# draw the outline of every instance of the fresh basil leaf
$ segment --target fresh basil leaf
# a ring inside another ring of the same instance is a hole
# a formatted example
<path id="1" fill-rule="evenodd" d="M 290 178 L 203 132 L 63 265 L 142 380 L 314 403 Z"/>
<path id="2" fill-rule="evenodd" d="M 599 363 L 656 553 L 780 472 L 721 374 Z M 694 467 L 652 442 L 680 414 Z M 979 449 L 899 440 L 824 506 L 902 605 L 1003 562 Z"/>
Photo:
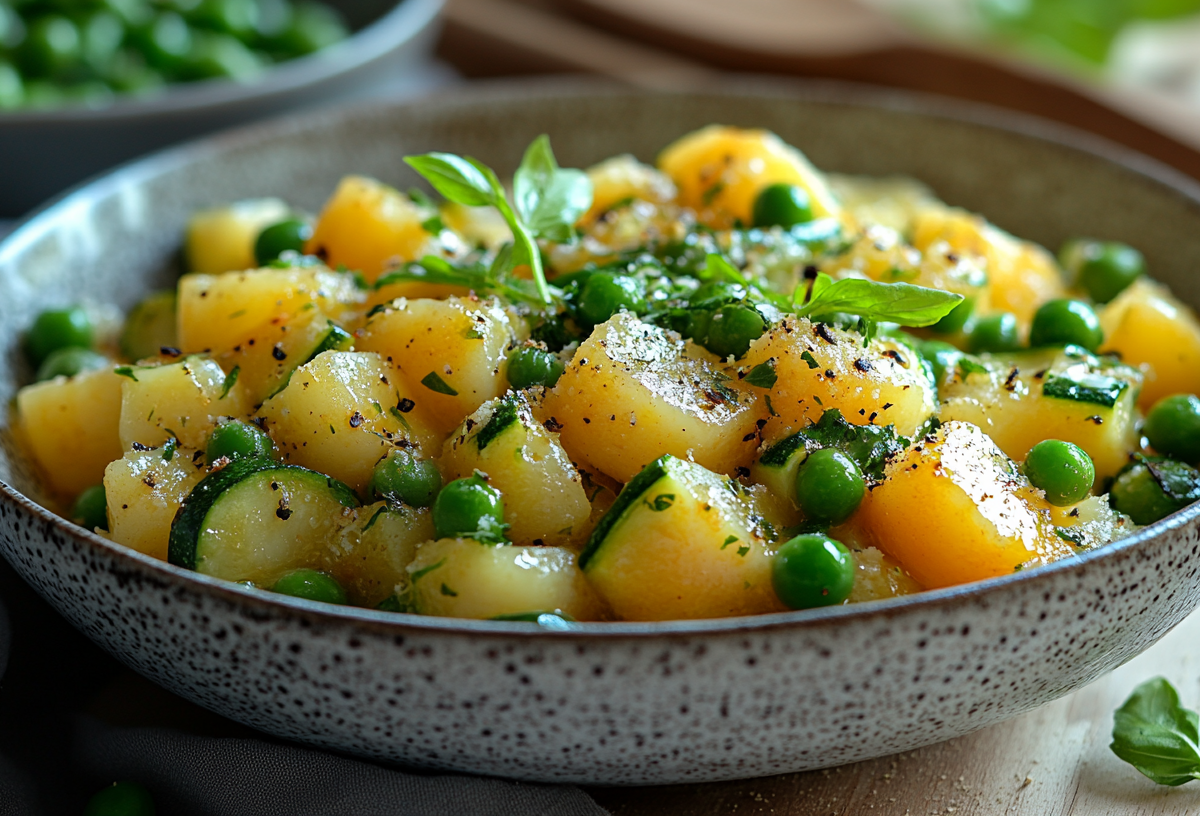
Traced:
<path id="1" fill-rule="evenodd" d="M 425 387 L 435 392 L 451 396 L 457 396 L 458 392 L 437 374 L 431 371 L 420 381 Z"/>
<path id="2" fill-rule="evenodd" d="M 1178 786 L 1200 777 L 1200 738 L 1198 734 L 1196 713 L 1182 707 L 1176 690 L 1166 679 L 1159 677 L 1141 684 L 1114 714 L 1113 741 L 1109 747 L 1116 755 L 1159 785 Z"/>
<path id="3" fill-rule="evenodd" d="M 918 327 L 933 325 L 964 299 L 960 294 L 904 283 L 880 283 L 866 279 L 846 278 L 834 281 L 822 272 L 814 282 L 811 295 L 805 305 L 797 311 L 798 316 L 818 317 L 840 312 L 855 315 L 869 321 L 890 322 L 905 326 Z"/>
<path id="4" fill-rule="evenodd" d="M 564 169 L 559 167 L 550 146 L 549 138 L 543 134 L 530 145 L 514 177 L 513 196 L 516 209 L 534 236 L 562 243 L 571 241 L 574 237 L 574 224 L 591 206 L 593 195 L 592 183 L 585 172 L 575 169 Z"/>
<path id="5" fill-rule="evenodd" d="M 497 196 L 496 189 L 499 185 L 498 181 L 493 185 L 494 174 L 489 169 L 485 174 L 477 161 L 451 154 L 434 152 L 421 155 L 408 156 L 403 159 L 429 182 L 442 196 L 451 201 L 468 206 L 480 206 L 495 205 Z"/>
<path id="6" fill-rule="evenodd" d="M 769 389 L 773 388 L 777 381 L 778 377 L 775 367 L 775 361 L 773 357 L 771 359 L 754 367 L 745 377 L 743 381 L 747 384 L 760 388 Z"/>

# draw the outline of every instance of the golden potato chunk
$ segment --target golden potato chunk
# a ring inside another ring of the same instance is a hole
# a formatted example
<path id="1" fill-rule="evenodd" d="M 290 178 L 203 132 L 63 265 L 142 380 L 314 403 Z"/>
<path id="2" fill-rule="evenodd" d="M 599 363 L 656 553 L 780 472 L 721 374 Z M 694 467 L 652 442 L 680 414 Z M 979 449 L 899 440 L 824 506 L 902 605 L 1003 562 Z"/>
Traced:
<path id="1" fill-rule="evenodd" d="M 470 476 L 477 470 L 487 473 L 490 485 L 501 492 L 505 503 L 505 521 L 511 525 L 508 534 L 515 543 L 558 544 L 571 540 L 574 529 L 588 520 L 591 510 L 580 475 L 554 434 L 535 419 L 525 394 L 517 392 L 486 404 L 468 418 L 445 444 L 439 464 L 446 480 Z"/>
<path id="2" fill-rule="evenodd" d="M 773 365 L 778 379 L 766 395 L 770 400 L 770 417 L 762 435 L 773 441 L 818 421 L 827 409 L 837 408 L 851 424 L 893 425 L 900 436 L 912 436 L 936 410 L 935 391 L 914 351 L 887 338 L 876 338 L 865 349 L 860 335 L 824 324 L 790 317 L 754 342 L 739 368 L 743 375 L 762 364 Z"/>
<path id="3" fill-rule="evenodd" d="M 913 245 L 923 252 L 931 250 L 935 244 L 946 244 L 953 251 L 980 259 L 989 279 L 989 296 L 992 309 L 1011 312 L 1026 326 L 1038 307 L 1050 300 L 1067 296 L 1062 275 L 1053 256 L 1040 246 L 1018 239 L 989 223 L 982 217 L 960 209 L 935 206 L 922 210 L 917 216 L 914 224 Z"/>
<path id="4" fill-rule="evenodd" d="M 471 539 L 454 538 L 427 542 L 419 547 L 415 558 L 408 568 L 412 581 L 411 604 L 421 614 L 461 618 L 483 619 L 534 612 L 559 612 L 578 620 L 595 620 L 603 617 L 603 609 L 576 562 L 575 552 L 557 547 L 530 547 L 483 544 Z"/>
<path id="5" fill-rule="evenodd" d="M 1125 365 L 1103 363 L 1090 355 L 1070 354 L 1061 349 L 981 357 L 985 371 L 954 371 L 941 386 L 940 395 L 943 401 L 938 415 L 943 421 L 960 420 L 980 426 L 1006 455 L 1021 462 L 1034 445 L 1049 438 L 1078 444 L 1093 460 L 1098 481 L 1114 475 L 1128 462 L 1128 454 L 1139 447 L 1138 415 L 1135 406 L 1142 379 L 1140 372 Z"/>
<path id="6" fill-rule="evenodd" d="M 1047 563 L 1074 553 L 1069 543 L 1057 535 L 1046 504 L 1018 471 L 1017 466 L 974 424 L 949 421 L 935 433 L 917 442 L 905 456 L 889 465 L 885 482 L 867 495 L 854 520 L 880 548 L 927 590 L 1011 574 L 1015 570 Z"/>
<path id="7" fill-rule="evenodd" d="M 232 271 L 239 271 L 258 267 L 253 248 L 260 232 L 265 228 L 288 217 L 289 209 L 284 201 L 273 198 L 240 201 L 230 205 L 199 211 L 190 218 L 186 232 L 184 252 L 188 272 L 216 275 Z"/>
<path id="8" fill-rule="evenodd" d="M 414 260 L 429 252 L 436 252 L 435 238 L 422 224 L 436 213 L 418 206 L 406 195 L 378 181 L 360 176 L 346 176 L 340 183 L 320 214 L 311 237 L 306 246 L 306 252 L 320 257 L 332 268 L 344 267 L 361 273 L 373 283 L 390 263 Z"/>
<path id="9" fill-rule="evenodd" d="M 507 390 L 507 355 L 517 336 L 508 315 L 495 299 L 482 300 L 453 297 L 447 300 L 417 299 L 398 299 L 370 317 L 363 329 L 356 333 L 356 348 L 376 352 L 412 382 L 416 392 L 413 396 L 440 433 L 447 434 L 485 402 L 501 395 Z"/>
<path id="10" fill-rule="evenodd" d="M 435 537 L 434 528 L 429 509 L 404 506 L 390 507 L 383 501 L 354 510 L 354 519 L 343 528 L 337 540 L 332 541 L 318 562 L 319 567 L 334 576 L 344 588 L 351 603 L 360 606 L 373 607 L 391 596 L 407 597 L 410 585 L 408 567 L 414 559 L 418 545 Z"/>
<path id="11" fill-rule="evenodd" d="M 310 268 L 253 270 L 219 275 L 185 275 L 179 282 L 178 315 L 178 340 L 183 353 L 205 352 L 215 354 L 231 350 L 252 339 L 267 326 L 284 323 L 306 311 L 314 309 L 335 318 L 344 306 L 362 300 L 351 276 Z"/>
<path id="12" fill-rule="evenodd" d="M 17 393 L 17 408 L 22 435 L 49 488 L 56 493 L 72 496 L 102 481 L 106 466 L 122 455 L 120 432 L 122 378 L 110 368 L 81 374 L 72 378 L 61 377 L 24 387 Z"/>
<path id="13" fill-rule="evenodd" d="M 104 473 L 103 482 L 107 498 L 110 538 L 115 542 L 156 558 L 166 561 L 172 523 L 185 498 L 205 475 L 205 460 L 197 451 L 170 446 L 151 450 L 130 450 L 124 457 L 109 464 Z"/>
<path id="14" fill-rule="evenodd" d="M 616 205 L 629 199 L 637 199 L 659 204 L 670 203 L 677 195 L 676 187 L 669 177 L 652 167 L 641 163 L 631 155 L 626 154 L 610 158 L 588 169 L 587 174 L 593 185 L 593 201 L 591 206 L 578 222 L 581 226 L 593 224 L 598 217 Z"/>
<path id="15" fill-rule="evenodd" d="M 545 398 L 541 413 L 559 429 L 562 444 L 576 462 L 586 463 L 620 482 L 627 482 L 646 465 L 666 453 L 695 461 L 714 471 L 728 473 L 748 465 L 758 444 L 757 424 L 767 410 L 761 399 L 723 373 L 706 352 L 695 350 L 676 336 L 624 312 L 599 325 L 577 351 L 553 390 Z"/>
<path id="16" fill-rule="evenodd" d="M 434 453 L 434 435 L 429 432 L 424 411 L 412 401 L 407 384 L 375 354 L 326 351 L 294 373 L 287 387 L 264 403 L 259 413 L 285 461 L 301 465 L 341 480 L 361 493 L 369 481 L 375 464 L 394 446 L 415 445 L 427 455 Z"/>
<path id="17" fill-rule="evenodd" d="M 182 447 L 198 450 L 204 449 L 209 435 L 221 417 L 239 418 L 248 413 L 248 407 L 239 383 L 235 382 L 226 388 L 227 375 L 216 362 L 209 358 L 194 356 L 172 364 L 126 368 L 128 375 L 123 377 L 120 430 L 122 448 L 127 450 L 135 443 L 147 446 L 158 446 L 174 436 Z"/>
<path id="18" fill-rule="evenodd" d="M 1193 311 L 1175 297 L 1165 287 L 1143 278 L 1130 286 L 1100 312 L 1100 320 L 1105 333 L 1102 351 L 1118 353 L 1122 361 L 1129 365 L 1141 367 L 1144 372 L 1145 380 L 1138 403 L 1146 410 L 1163 397 L 1179 393 L 1200 393 L 1200 325 Z"/>
<path id="19" fill-rule="evenodd" d="M 753 224 L 753 203 L 763 188 L 776 183 L 795 184 L 810 194 L 812 214 L 817 218 L 840 217 L 841 209 L 823 177 L 800 151 L 784 142 L 773 133 L 763 130 L 747 130 L 713 124 L 685 136 L 666 148 L 658 157 L 658 166 L 678 187 L 678 203 L 695 210 L 701 222 L 716 229 L 728 229 L 736 223 Z"/>

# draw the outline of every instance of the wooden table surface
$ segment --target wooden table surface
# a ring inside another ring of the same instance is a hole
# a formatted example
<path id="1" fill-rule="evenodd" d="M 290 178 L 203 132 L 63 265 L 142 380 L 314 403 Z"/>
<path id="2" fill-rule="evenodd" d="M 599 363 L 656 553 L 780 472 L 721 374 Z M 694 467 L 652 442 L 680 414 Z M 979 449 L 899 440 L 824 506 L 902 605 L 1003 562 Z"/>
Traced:
<path id="1" fill-rule="evenodd" d="M 1187 707 L 1200 708 L 1200 613 L 1195 613 L 1143 655 L 1074 694 L 1015 719 L 960 738 L 910 752 L 834 769 L 736 782 L 635 789 L 589 789 L 590 793 L 616 816 L 884 816 L 916 816 L 951 814 L 958 816 L 1180 816 L 1200 814 L 1200 781 L 1176 789 L 1157 786 L 1114 756 L 1109 749 L 1113 712 L 1140 682 L 1161 674 L 1174 683 Z"/>
<path id="2" fill-rule="evenodd" d="M 844 0 L 748 0 L 757 14 L 725 0 L 450 0 L 441 55 L 469 76 L 559 73 L 598 74 L 648 88 L 695 85 L 722 68 L 866 80 L 978 99 L 1063 120 L 1128 144 L 1200 179 L 1200 111 L 1165 109 L 1153 101 L 1118 97 L 1071 82 L 1054 83 L 1036 71 L 967 60 L 915 46 L 887 24 L 863 24 L 860 11 L 837 7 Z M 961 738 L 911 752 L 835 769 L 738 782 L 637 789 L 588 789 L 615 816 L 921 816 L 940 813 L 967 816 L 1178 816 L 1200 813 L 1200 782 L 1180 788 L 1158 787 L 1110 754 L 1112 714 L 1137 684 L 1158 674 L 1170 678 L 1188 706 L 1200 708 L 1200 616 L 1197 612 L 1146 654 L 1075 694 L 1016 719 Z M 762 10 L 797 3 L 816 13 L 822 5 L 834 10 L 825 29 L 781 25 Z M 846 44 L 857 34 L 876 57 L 802 52 L 805 28 L 817 32 L 809 39 Z M 893 35 L 896 47 L 915 57 L 893 74 L 878 71 L 888 60 L 877 55 Z M 755 33 L 755 19 L 783 33 L 766 40 Z M 738 43 L 766 44 L 765 53 L 755 54 Z M 667 23 L 685 21 L 668 33 Z"/>

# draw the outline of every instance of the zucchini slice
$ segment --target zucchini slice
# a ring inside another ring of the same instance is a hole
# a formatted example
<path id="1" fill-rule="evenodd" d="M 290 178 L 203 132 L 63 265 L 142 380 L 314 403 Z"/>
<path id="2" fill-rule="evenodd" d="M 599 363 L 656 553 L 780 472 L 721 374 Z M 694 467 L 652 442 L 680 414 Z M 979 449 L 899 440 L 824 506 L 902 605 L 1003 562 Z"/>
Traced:
<path id="1" fill-rule="evenodd" d="M 315 471 L 262 458 L 239 460 L 205 477 L 189 494 L 172 526 L 167 557 L 172 564 L 231 581 L 250 581 L 267 587 L 288 570 L 313 565 L 330 541 L 335 540 L 346 521 L 347 510 L 360 506 L 357 498 L 347 485 Z"/>
<path id="2" fill-rule="evenodd" d="M 597 525 L 578 562 L 591 582 L 619 617 L 630 620 L 698 619 L 762 613 L 783 609 L 774 592 L 771 579 L 774 529 L 762 516 L 753 497 L 741 484 L 711 472 L 699 465 L 667 455 L 651 463 L 626 485 L 614 504 Z"/>

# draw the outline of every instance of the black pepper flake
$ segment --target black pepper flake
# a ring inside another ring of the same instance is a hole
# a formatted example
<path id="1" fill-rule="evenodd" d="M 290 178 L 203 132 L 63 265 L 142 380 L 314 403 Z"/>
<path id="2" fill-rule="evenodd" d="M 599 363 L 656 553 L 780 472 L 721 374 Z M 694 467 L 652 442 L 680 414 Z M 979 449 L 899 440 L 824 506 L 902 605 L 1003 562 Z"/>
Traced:
<path id="1" fill-rule="evenodd" d="M 284 521 L 289 519 L 293 512 L 287 504 L 282 498 L 275 513 L 278 518 Z"/>
<path id="2" fill-rule="evenodd" d="M 868 423 L 873 423 L 878 416 L 878 412 L 872 412 L 868 418 Z"/>
<path id="3" fill-rule="evenodd" d="M 748 442 L 753 440 L 757 438 L 757 433 L 753 432 L 746 434 L 743 438 L 742 442 Z"/>
<path id="4" fill-rule="evenodd" d="M 862 372 L 869 372 L 873 370 L 873 367 L 869 361 L 863 358 L 855 359 L 854 365 L 856 369 Z"/>
<path id="5" fill-rule="evenodd" d="M 829 379 L 835 379 L 835 374 L 831 369 L 827 369 L 824 373 L 824 376 Z"/>
<path id="6" fill-rule="evenodd" d="M 860 407 L 859 412 L 859 413 L 861 416 L 865 416 L 866 414 L 865 409 L 861 409 Z"/>
<path id="7" fill-rule="evenodd" d="M 831 344 L 837 344 L 837 339 L 828 326 L 824 323 L 817 323 L 815 329 L 815 333 L 825 341 Z"/>
<path id="8" fill-rule="evenodd" d="M 901 366 L 907 367 L 907 363 L 906 358 L 897 351 L 893 349 L 887 349 L 882 353 L 886 356 L 892 359 Z"/>
<path id="9" fill-rule="evenodd" d="M 1086 418 L 1086 421 L 1090 421 L 1097 425 L 1102 425 L 1104 421 L 1103 418 L 1098 415 L 1093 415 Z"/>
<path id="10" fill-rule="evenodd" d="M 252 417 L 249 421 L 257 426 L 262 430 L 266 431 L 266 417 Z"/>
<path id="11" fill-rule="evenodd" d="M 590 424 L 591 420 L 589 418 L 585 417 L 584 416 L 583 421 L 586 424 Z"/>
<path id="12" fill-rule="evenodd" d="M 415 408 L 415 403 L 412 399 L 406 398 L 402 398 L 397 407 L 403 413 L 411 412 Z"/>
<path id="13" fill-rule="evenodd" d="M 549 431 L 555 433 L 562 431 L 563 425 L 557 421 L 553 416 L 543 422 L 543 426 Z"/>
<path id="14" fill-rule="evenodd" d="M 181 350 L 175 347 L 169 346 L 160 346 L 160 354 L 169 357 L 177 357 L 182 354 Z"/>
<path id="15" fill-rule="evenodd" d="M 882 410 L 886 411 L 892 407 L 893 407 L 893 403 L 887 402 L 882 406 Z"/>
<path id="16" fill-rule="evenodd" d="M 737 466 L 735 470 L 736 475 L 740 477 L 744 477 L 748 478 L 750 476 L 750 472 L 749 468 L 742 466 Z"/>
<path id="17" fill-rule="evenodd" d="M 1015 390 L 1016 386 L 1015 382 L 1017 377 L 1019 374 L 1019 368 L 1014 366 L 1009 373 L 1005 381 L 1004 386 L 1010 392 Z"/>
<path id="18" fill-rule="evenodd" d="M 282 361 L 286 359 L 287 355 L 280 344 L 277 343 L 272 350 L 272 355 L 275 360 Z"/>
<path id="19" fill-rule="evenodd" d="M 358 428 L 364 423 L 364 416 L 358 411 L 356 411 L 350 416 L 349 423 L 352 428 Z"/>
<path id="20" fill-rule="evenodd" d="M 1080 516 L 1078 508 L 1073 508 L 1068 515 L 1071 517 L 1076 517 Z"/>
<path id="21" fill-rule="evenodd" d="M 755 423 L 760 430 L 764 428 L 767 423 L 767 419 L 760 419 Z"/>
<path id="22" fill-rule="evenodd" d="M 154 449 L 151 447 L 135 441 L 132 444 L 132 449 L 135 451 L 148 451 Z"/>

